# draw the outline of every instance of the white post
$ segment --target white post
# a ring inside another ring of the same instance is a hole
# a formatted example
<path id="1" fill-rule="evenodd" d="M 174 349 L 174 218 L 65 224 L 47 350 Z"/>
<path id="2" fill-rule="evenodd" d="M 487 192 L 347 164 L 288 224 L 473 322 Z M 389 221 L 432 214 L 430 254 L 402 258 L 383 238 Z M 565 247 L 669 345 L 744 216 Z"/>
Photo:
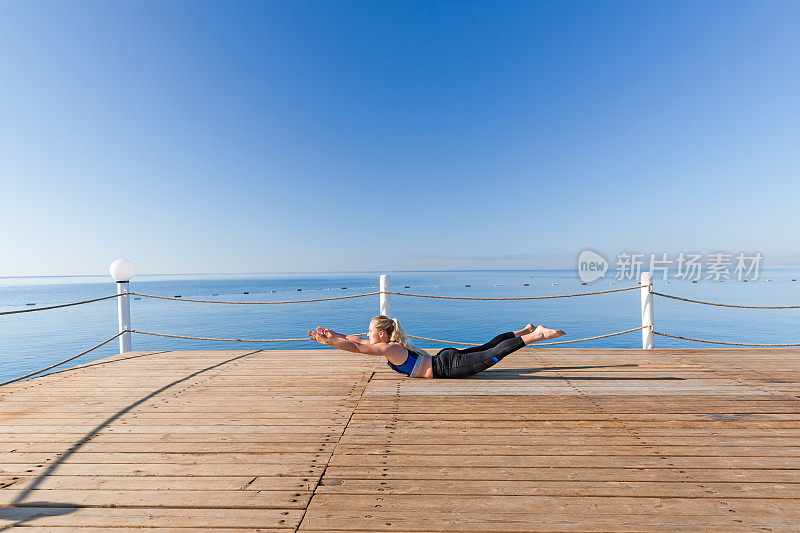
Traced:
<path id="1" fill-rule="evenodd" d="M 127 331 L 131 329 L 129 296 L 128 295 L 128 282 L 133 276 L 135 271 L 133 265 L 130 261 L 123 259 L 118 259 L 111 264 L 109 271 L 110 275 L 117 282 L 117 293 L 118 313 L 119 332 L 123 334 L 119 336 L 120 354 L 131 351 L 131 334 Z"/>
<path id="2" fill-rule="evenodd" d="M 118 306 L 119 332 L 130 330 L 131 323 L 130 316 L 130 308 L 128 292 L 129 281 L 119 281 L 117 284 L 117 294 L 122 295 L 117 298 Z M 120 355 L 131 350 L 131 334 L 125 331 L 119 338 Z"/>
<path id="3" fill-rule="evenodd" d="M 640 289 L 641 293 L 641 304 L 642 326 L 647 326 L 642 329 L 642 341 L 643 349 L 654 349 L 654 336 L 653 332 L 654 326 L 654 316 L 652 288 L 653 284 L 653 279 L 652 272 L 642 272 L 640 280 L 643 287 Z"/>
<path id="4" fill-rule="evenodd" d="M 391 318 L 391 304 L 389 290 L 390 292 L 390 276 L 385 274 L 380 276 L 380 307 L 379 314 Z"/>

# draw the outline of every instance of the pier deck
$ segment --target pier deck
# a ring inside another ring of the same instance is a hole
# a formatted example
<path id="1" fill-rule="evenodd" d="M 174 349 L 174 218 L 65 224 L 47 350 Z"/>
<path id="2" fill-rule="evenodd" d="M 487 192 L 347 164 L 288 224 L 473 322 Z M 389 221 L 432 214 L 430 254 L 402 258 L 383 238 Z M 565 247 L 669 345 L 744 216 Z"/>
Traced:
<path id="1" fill-rule="evenodd" d="M 601 350 L 603 349 L 523 349 L 482 374 L 463 380 L 404 379 L 375 358 L 325 350 L 131 352 L 0 389 L 0 530 L 64 531 L 68 528 L 158 528 L 349 531 L 528 531 L 797 530 L 800 519 L 800 349 Z"/>

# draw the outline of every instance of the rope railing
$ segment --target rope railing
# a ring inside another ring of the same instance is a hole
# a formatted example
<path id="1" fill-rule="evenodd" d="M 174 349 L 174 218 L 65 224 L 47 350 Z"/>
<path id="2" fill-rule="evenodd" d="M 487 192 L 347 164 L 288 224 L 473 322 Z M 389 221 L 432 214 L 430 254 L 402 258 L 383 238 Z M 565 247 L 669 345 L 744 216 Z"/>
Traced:
<path id="1" fill-rule="evenodd" d="M 158 299 L 189 302 L 204 303 L 250 305 L 289 304 L 349 299 L 384 294 L 423 298 L 462 300 L 497 301 L 510 301 L 543 299 L 564 298 L 611 293 L 639 289 L 645 285 L 638 285 L 630 287 L 592 292 L 557 295 L 532 296 L 524 297 L 472 297 L 419 294 L 390 291 L 377 291 L 353 295 L 299 300 L 269 301 L 233 301 L 194 299 L 179 297 L 172 297 L 132 292 L 127 294 L 143 297 Z"/>
<path id="2" fill-rule="evenodd" d="M 736 308 L 759 309 L 800 309 L 800 305 L 784 306 L 755 306 L 745 305 L 725 304 L 691 299 L 665 294 L 653 291 L 650 291 L 651 294 L 663 297 L 687 302 L 707 305 L 714 306 Z"/>
<path id="3" fill-rule="evenodd" d="M 638 289 L 650 286 L 648 285 L 637 285 L 629 287 L 599 291 L 580 293 L 517 297 L 476 297 L 421 294 L 390 291 L 376 291 L 352 295 L 296 300 L 252 301 L 211 300 L 164 296 L 144 293 L 132 292 L 112 295 L 70 303 L 34 308 L 0 312 L 0 316 L 49 310 L 86 304 L 110 299 L 125 295 L 129 295 L 157 299 L 186 302 L 241 305 L 266 305 L 304 303 L 351 299 L 384 294 L 421 298 L 463 300 L 488 301 L 517 301 L 576 297 L 612 293 Z M 729 304 L 691 299 L 662 293 L 650 290 L 650 294 L 676 300 L 706 305 L 723 307 L 757 309 L 800 309 L 800 305 L 778 306 L 760 306 Z"/>
<path id="4" fill-rule="evenodd" d="M 297 338 L 273 339 L 256 339 L 224 338 L 204 337 L 161 333 L 130 330 L 131 333 L 143 334 L 153 336 L 184 339 L 210 341 L 233 342 L 295 342 L 310 341 L 309 337 Z M 642 326 L 638 327 L 602 335 L 570 340 L 545 343 L 538 342 L 528 347 L 533 347 L 566 344 L 581 342 L 611 337 L 641 330 L 650 326 Z M 447 344 L 467 346 L 479 346 L 480 344 L 438 339 L 411 335 L 406 335 L 414 339 Z M 358 335 L 364 335 L 367 333 L 359 333 Z"/>
<path id="5" fill-rule="evenodd" d="M 0 312 L 0 315 L 7 315 L 24 313 L 48 310 L 67 307 L 74 306 L 116 298 L 122 294 L 115 294 L 113 295 L 71 303 L 62 304 L 44 307 L 40 307 L 28 309 Z"/>
<path id="6" fill-rule="evenodd" d="M 48 310 L 80 305 L 116 298 L 125 295 L 175 301 L 202 303 L 242 305 L 267 305 L 305 303 L 350 299 L 385 294 L 422 298 L 461 300 L 492 301 L 514 301 L 564 298 L 621 292 L 645 287 L 645 284 L 629 287 L 591 292 L 567 294 L 518 297 L 473 297 L 420 294 L 389 291 L 382 292 L 378 291 L 342 296 L 295 300 L 261 301 L 240 301 L 195 299 L 179 297 L 171 297 L 144 293 L 132 292 L 116 294 L 98 298 L 44 307 L 0 312 L 0 316 Z M 658 295 L 670 297 L 659 293 L 653 293 Z"/>
<path id="7" fill-rule="evenodd" d="M 170 334 L 133 330 L 129 330 L 130 333 L 134 333 L 153 336 L 162 337 L 196 340 L 212 341 L 233 342 L 292 342 L 311 341 L 310 337 L 296 338 L 274 339 L 250 339 L 228 338 L 217 338 Z M 368 335 L 364 332 L 355 334 L 356 335 Z"/>
<path id="8" fill-rule="evenodd" d="M 420 294 L 391 291 L 376 291 L 351 295 L 310 299 L 265 301 L 240 301 L 195 299 L 179 297 L 171 297 L 144 293 L 130 292 L 127 295 L 166 300 L 200 303 L 244 305 L 265 305 L 319 302 L 350 299 L 385 294 L 410 297 L 438 299 L 486 301 L 516 301 L 565 298 L 603 294 L 639 289 L 648 285 L 638 285 L 636 286 L 592 292 L 565 294 L 517 297 L 475 297 Z M 780 306 L 760 306 L 728 304 L 685 298 L 653 291 L 649 292 L 654 295 L 687 302 L 713 306 L 736 308 L 759 309 L 800 309 L 800 305 Z M 104 297 L 50 306 L 0 312 L 0 316 L 49 310 L 92 303 L 119 297 L 124 294 L 115 294 Z"/>
<path id="9" fill-rule="evenodd" d="M 251 339 L 229 338 L 218 338 L 180 335 L 134 330 L 129 330 L 130 333 L 161 337 L 196 340 L 211 341 L 234 342 L 259 342 L 263 343 L 278 342 L 289 342 L 310 341 L 310 337 L 300 338 L 270 339 Z"/>
<path id="10" fill-rule="evenodd" d="M 364 293 L 354 295 L 298 300 L 270 301 L 232 301 L 210 300 L 193 299 L 178 297 L 170 297 L 142 293 L 131 292 L 127 294 L 143 297 L 158 299 L 178 301 L 189 302 L 223 304 L 248 305 L 292 304 L 295 303 L 302 303 L 326 301 L 357 298 L 382 294 L 378 291 L 374 292 Z"/>
<path id="11" fill-rule="evenodd" d="M 386 294 L 414 297 L 442 299 L 465 300 L 494 301 L 507 301 L 530 300 L 545 299 L 564 298 L 593 295 L 619 292 L 643 288 L 648 285 L 637 285 L 637 286 L 593 292 L 539 296 L 517 297 L 469 297 L 451 296 L 429 295 L 388 291 L 387 290 Z"/>
<path id="12" fill-rule="evenodd" d="M 565 344 L 574 343 L 598 339 L 611 337 L 624 334 L 643 329 L 650 326 L 639 326 L 641 327 L 633 328 L 613 333 L 571 340 L 550 342 L 548 343 L 537 342 L 527 346 L 535 348 L 539 346 L 545 346 Z M 406 335 L 409 337 L 415 339 L 446 344 L 469 346 L 478 346 L 481 344 L 468 343 L 430 338 L 411 335 Z"/>
<path id="13" fill-rule="evenodd" d="M 135 330 L 129 330 L 130 333 L 134 333 L 153 336 L 184 339 L 210 341 L 233 342 L 293 342 L 310 341 L 311 339 L 307 337 L 300 338 L 266 339 L 221 338 L 170 334 Z M 611 337 L 640 330 L 649 326 L 642 326 L 613 333 L 571 340 L 546 343 L 538 342 L 532 347 L 573 343 Z M 469 346 L 478 346 L 479 344 L 437 339 L 411 335 L 406 335 L 414 339 L 447 344 Z M 359 333 L 355 335 L 364 335 L 367 333 Z"/>
<path id="14" fill-rule="evenodd" d="M 240 301 L 195 299 L 179 297 L 171 297 L 144 293 L 130 292 L 127 295 L 166 300 L 201 303 L 244 305 L 267 305 L 304 303 L 328 301 L 351 299 L 384 294 L 411 297 L 437 299 L 486 301 L 516 301 L 565 298 L 603 294 L 633 290 L 647 287 L 647 285 L 636 285 L 636 286 L 592 292 L 552 295 L 516 297 L 480 297 L 452 296 L 421 294 L 390 291 L 376 291 L 351 295 L 310 299 L 265 301 Z M 778 306 L 760 306 L 729 304 L 691 299 L 662 293 L 650 290 L 650 293 L 657 296 L 693 303 L 714 306 L 734 308 L 761 309 L 800 309 L 800 305 Z M 49 310 L 86 304 L 116 298 L 124 294 L 114 294 L 108 296 L 75 302 L 50 306 L 0 312 L 0 316 Z"/>
<path id="15" fill-rule="evenodd" d="M 661 332 L 653 331 L 653 334 L 672 338 L 704 343 L 724 345 L 761 347 L 795 347 L 800 346 L 800 343 L 744 343 L 721 341 L 717 341 L 674 335 Z"/>
<path id="16" fill-rule="evenodd" d="M 62 361 L 39 370 L 27 374 L 23 376 L 6 381 L 0 383 L 0 386 L 2 386 L 16 382 L 36 375 L 71 361 L 89 353 L 90 352 L 96 349 L 121 336 L 122 334 L 128 331 L 124 330 L 87 350 Z"/>

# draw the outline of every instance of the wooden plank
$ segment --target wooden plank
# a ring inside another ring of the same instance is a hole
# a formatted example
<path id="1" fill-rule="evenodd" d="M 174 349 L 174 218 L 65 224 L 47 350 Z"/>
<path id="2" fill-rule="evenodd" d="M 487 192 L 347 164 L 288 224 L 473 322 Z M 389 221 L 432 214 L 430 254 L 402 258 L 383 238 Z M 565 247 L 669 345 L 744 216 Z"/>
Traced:
<path id="1" fill-rule="evenodd" d="M 429 467 L 450 466 L 491 467 L 559 467 L 572 466 L 618 468 L 622 467 L 651 468 L 729 468 L 733 469 L 750 468 L 800 469 L 800 457 L 765 457 L 761 456 L 741 457 L 688 456 L 688 457 L 660 455 L 654 449 L 650 454 L 620 456 L 610 455 L 525 456 L 515 455 L 394 455 L 390 454 L 378 455 L 343 455 L 333 454 L 328 464 L 338 466 Z"/>
<path id="2" fill-rule="evenodd" d="M 280 442 L 301 443 L 311 443 L 326 442 L 339 437 L 343 427 L 327 432 L 319 431 L 285 432 L 286 427 L 280 427 L 281 431 L 266 432 L 262 430 L 257 432 L 243 433 L 227 433 L 222 430 L 211 433 L 207 432 L 199 433 L 103 433 L 101 442 L 108 443 L 116 442 L 129 443 L 156 442 L 165 443 L 175 443 L 184 442 L 188 443 L 225 442 L 259 443 L 263 442 L 276 443 Z M 72 444 L 81 440 L 85 434 L 77 433 L 14 433 L 0 435 L 0 443 L 47 443 Z M 3 451 L 7 444 L 3 444 Z"/>
<path id="3" fill-rule="evenodd" d="M 262 490 L 258 491 L 204 490 L 183 491 L 161 490 L 124 490 L 38 489 L 13 490 L 13 486 L 8 490 L 0 490 L 0 508 L 14 505 L 20 496 L 39 505 L 46 501 L 50 506 L 87 507 L 131 507 L 214 508 L 287 509 L 305 509 L 311 496 L 311 491 L 284 491 Z"/>
<path id="4" fill-rule="evenodd" d="M 3 489 L 22 490 L 34 485 L 38 489 L 73 489 L 79 486 L 81 490 L 147 490 L 194 491 L 199 490 L 240 491 L 244 490 L 297 491 L 312 491 L 316 486 L 317 478 L 280 476 L 236 476 L 232 475 L 226 476 L 175 475 L 169 476 L 142 475 L 138 476 L 110 475 L 94 475 L 85 476 L 65 475 L 48 475 L 43 477 L 27 475 L 16 477 L 11 483 L 11 476 L 6 478 L 0 477 L 0 483 L 4 484 Z"/>
<path id="5" fill-rule="evenodd" d="M 223 465 L 232 464 L 258 464 L 262 463 L 275 464 L 307 464 L 311 462 L 325 462 L 330 455 L 324 452 L 310 453 L 253 453 L 249 454 L 239 453 L 198 453 L 194 454 L 184 453 L 114 452 L 87 452 L 79 451 L 64 455 L 63 460 L 59 460 L 59 464 L 112 464 L 116 463 L 139 464 L 198 464 L 202 463 Z M 9 464 L 18 463 L 25 464 L 44 463 L 57 460 L 57 455 L 49 453 L 29 453 L 22 452 L 0 454 L 0 464 Z"/>
<path id="6" fill-rule="evenodd" d="M 238 464 L 202 463 L 170 464 L 162 463 L 132 463 L 59 463 L 57 468 L 50 470 L 47 463 L 32 464 L 28 463 L 8 464 L 0 464 L 0 474 L 5 480 L 9 477 L 31 475 L 66 476 L 103 476 L 107 475 L 120 476 L 232 476 L 287 476 L 291 477 L 312 476 L 319 476 L 325 467 L 325 462 L 313 463 L 244 463 Z"/>
<path id="7" fill-rule="evenodd" d="M 585 531 L 614 533 L 619 532 L 658 532 L 669 531 L 692 532 L 729 532 L 735 530 L 749 530 L 796 531 L 796 520 L 765 512 L 764 517 L 711 516 L 707 515 L 650 516 L 645 508 L 639 515 L 619 515 L 613 516 L 599 515 L 586 508 L 580 512 L 560 513 L 554 512 L 537 514 L 513 513 L 487 515 L 479 513 L 438 511 L 434 513 L 401 513 L 374 508 L 366 512 L 348 511 L 319 511 L 313 508 L 313 517 L 307 515 L 299 531 L 346 531 L 350 532 L 371 531 L 394 531 L 417 532 L 440 531 L 464 532 L 481 531 L 498 531 L 519 533 L 536 532 L 564 532 Z"/>
<path id="8" fill-rule="evenodd" d="M 0 524 L 9 524 L 34 525 L 40 527 L 93 527 L 97 528 L 126 527 L 149 528 L 153 527 L 188 528 L 295 528 L 303 514 L 303 509 L 259 509 L 219 508 L 215 509 L 190 507 L 173 509 L 152 507 L 136 508 L 108 508 L 40 507 L 30 506 L 0 508 Z"/>
<path id="9" fill-rule="evenodd" d="M 358 479 L 336 478 L 326 472 L 320 487 L 316 490 L 316 494 L 330 493 L 368 495 L 378 494 L 451 495 L 487 495 L 492 496 L 515 495 L 545 496 L 648 497 L 681 498 L 772 498 L 794 500 L 800 499 L 800 483 L 750 482 L 744 483 L 696 481 L 687 481 L 686 477 L 677 481 L 610 481 L 598 479 L 591 481 L 496 480 L 461 480 L 454 484 L 453 479 L 437 480 L 427 478 L 417 479 Z M 254 481 L 255 486 L 269 486 L 269 479 Z"/>
<path id="10" fill-rule="evenodd" d="M 324 474 L 332 479 L 377 480 L 386 481 L 397 479 L 429 480 L 490 481 L 507 481 L 511 480 L 530 481 L 594 481 L 607 482 L 611 480 L 618 482 L 641 481 L 685 482 L 689 480 L 697 482 L 729 482 L 748 483 L 759 482 L 792 484 L 800 482 L 800 469 L 748 469 L 708 468 L 681 469 L 674 467 L 661 468 L 651 467 L 640 467 L 630 468 L 561 466 L 533 467 L 451 467 L 447 466 L 435 467 L 332 466 L 328 466 Z"/>
<path id="11" fill-rule="evenodd" d="M 743 498 L 672 498 L 579 496 L 538 496 L 506 494 L 502 495 L 459 495 L 371 494 L 367 495 L 353 494 L 316 494 L 308 516 L 315 507 L 319 509 L 356 511 L 381 505 L 381 509 L 403 510 L 420 515 L 441 512 L 448 509 L 455 513 L 480 513 L 487 517 L 506 514 L 544 514 L 548 511 L 556 513 L 585 512 L 591 509 L 596 514 L 619 515 L 636 515 L 643 513 L 666 516 L 687 515 L 729 516 L 730 511 L 746 513 L 759 513 L 767 510 L 782 514 L 784 518 L 800 519 L 800 508 L 794 500 Z"/>
<path id="12" fill-rule="evenodd" d="M 631 456 L 653 455 L 651 448 L 657 450 L 658 454 L 673 457 L 748 457 L 769 458 L 773 457 L 800 458 L 800 446 L 729 446 L 719 447 L 709 444 L 705 446 L 682 446 L 640 443 L 627 445 L 576 445 L 568 444 L 557 446 L 540 445 L 482 444 L 478 445 L 458 444 L 429 444 L 423 441 L 413 444 L 401 444 L 389 443 L 382 445 L 358 444 L 338 444 L 336 452 L 351 455 L 433 456 L 458 456 L 488 454 L 495 456 L 522 457 L 537 456 L 614 456 L 618 457 Z M 0 461 L 5 456 L 0 453 Z"/>
<path id="13" fill-rule="evenodd" d="M 277 443 L 263 442 L 202 442 L 198 443 L 188 442 L 175 442 L 171 443 L 159 442 L 121 443 L 99 441 L 82 444 L 79 453 L 99 452 L 104 453 L 157 453 L 161 454 L 170 453 L 176 454 L 183 453 L 201 454 L 222 453 L 242 454 L 246 453 L 269 454 L 277 454 L 326 452 L 333 448 L 334 442 L 281 442 Z M 47 443 L 8 444 L 0 445 L 0 462 L 8 457 L 10 453 L 43 453 L 50 454 L 64 452 L 64 443 L 45 442 Z"/>

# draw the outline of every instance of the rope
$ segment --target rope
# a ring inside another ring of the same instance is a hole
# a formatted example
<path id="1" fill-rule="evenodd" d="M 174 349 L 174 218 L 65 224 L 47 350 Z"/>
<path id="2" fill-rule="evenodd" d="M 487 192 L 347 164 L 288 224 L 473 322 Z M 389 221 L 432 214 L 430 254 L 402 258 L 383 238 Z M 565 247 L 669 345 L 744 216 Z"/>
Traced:
<path id="1" fill-rule="evenodd" d="M 767 347 L 787 347 L 800 346 L 800 343 L 774 344 L 739 343 L 733 342 L 716 341 L 673 335 L 655 331 L 653 331 L 653 334 L 673 338 L 705 343 L 727 345 L 744 346 Z"/>
<path id="2" fill-rule="evenodd" d="M 70 303 L 51 306 L 27 309 L 12 311 L 0 312 L 0 315 L 6 315 L 24 313 L 47 310 L 79 305 L 89 303 L 115 298 L 122 294 L 115 294 L 109 296 L 93 299 Z"/>
<path id="3" fill-rule="evenodd" d="M 512 301 L 563 298 L 603 294 L 632 290 L 649 286 L 647 285 L 640 285 L 631 287 L 584 293 L 578 293 L 559 295 L 533 296 L 525 297 L 467 297 L 418 294 L 388 291 L 384 294 L 424 298 L 461 300 L 496 301 Z M 189 302 L 248 305 L 290 304 L 350 299 L 383 294 L 379 291 L 359 294 L 335 297 L 296 300 L 274 301 L 227 301 L 194 299 L 171 297 L 132 292 L 126 293 L 130 295 L 158 299 Z M 652 291 L 651 294 L 667 298 L 693 303 L 724 307 L 758 309 L 799 309 L 800 305 L 784 306 L 757 306 L 726 304 L 689 299 Z M 121 293 L 108 296 L 65 304 L 21 310 L 0 312 L 0 316 L 62 308 L 101 301 L 121 296 Z"/>
<path id="4" fill-rule="evenodd" d="M 631 287 L 593 292 L 556 295 L 521 297 L 467 297 L 447 296 L 429 295 L 406 293 L 387 291 L 386 294 L 426 298 L 465 300 L 480 300 L 484 301 L 488 300 L 495 301 L 524 300 L 549 299 L 554 298 L 563 298 L 592 295 L 611 293 L 631 290 L 649 286 L 650 285 L 640 285 Z M 372 294 L 380 294 L 379 292 Z"/>
<path id="5" fill-rule="evenodd" d="M 610 337 L 619 335 L 643 329 L 650 326 L 648 325 L 603 335 L 571 340 L 546 343 L 536 343 L 536 346 L 530 346 L 533 347 L 555 345 L 573 343 Z M 463 345 L 468 346 L 479 346 L 479 344 L 468 343 L 435 339 L 410 335 L 407 336 L 415 339 L 447 344 Z"/>
<path id="6" fill-rule="evenodd" d="M 178 335 L 132 330 L 128 330 L 132 333 L 136 333 L 146 335 L 162 337 L 196 340 L 214 341 L 233 342 L 292 342 L 311 341 L 310 337 L 298 338 L 274 339 L 249 339 L 227 338 L 216 338 L 192 336 Z M 364 335 L 367 333 L 360 333 L 356 335 Z"/>
<path id="7" fill-rule="evenodd" d="M 102 346 L 115 339 L 127 331 L 123 331 L 98 344 L 91 348 L 79 354 L 47 367 L 14 379 L 0 383 L 0 386 L 2 386 L 16 382 L 56 367 L 82 356 Z"/>
<path id="8" fill-rule="evenodd" d="M 132 292 L 126 294 L 136 296 L 158 299 L 189 302 L 227 304 L 250 305 L 290 304 L 350 299 L 384 294 L 378 291 L 361 294 L 333 297 L 298 300 L 272 301 L 227 301 L 194 299 L 171 297 Z M 618 292 L 636 289 L 645 286 L 635 286 L 626 288 L 584 293 L 580 293 L 561 295 L 536 296 L 526 297 L 465 297 L 430 295 L 396 292 L 387 291 L 385 294 L 426 298 L 461 300 L 508 301 L 545 299 L 574 297 Z M 123 294 L 116 294 L 108 296 L 71 303 L 50 306 L 12 311 L 0 312 L 0 316 L 62 308 L 96 302 L 118 297 Z M 657 293 L 653 294 L 679 299 L 683 299 Z M 800 306 L 787 306 L 795 309 Z M 767 308 L 785 308 L 783 307 L 763 307 Z M 749 306 L 730 306 L 734 307 L 751 307 Z M 709 302 L 696 302 L 700 304 Z M 712 304 L 708 305 L 723 305 L 721 304 Z M 685 300 L 694 302 L 694 300 Z"/>
<path id="9" fill-rule="evenodd" d="M 206 300 L 183 298 L 161 296 L 149 294 L 131 292 L 127 294 L 138 296 L 159 299 L 189 302 L 226 304 L 253 305 L 282 304 L 302 303 L 349 299 L 382 294 L 388 294 L 413 297 L 445 299 L 464 300 L 503 301 L 526 300 L 561 298 L 591 295 L 610 293 L 631 290 L 648 286 L 643 285 L 624 288 L 593 292 L 561 295 L 557 295 L 522 297 L 466 297 L 431 295 L 407 293 L 388 291 L 384 292 L 378 291 L 354 295 L 298 300 L 274 301 L 230 301 Z"/>
<path id="10" fill-rule="evenodd" d="M 301 300 L 275 301 L 227 301 L 205 300 L 170 297 L 147 294 L 131 292 L 127 294 L 145 297 L 159 299 L 181 301 L 188 302 L 209 303 L 228 304 L 251 305 L 285 304 L 298 303 L 314 302 L 347 299 L 356 298 L 381 294 L 380 292 L 374 292 L 336 297 L 332 297 Z"/>
<path id="11" fill-rule="evenodd" d="M 800 308 L 800 305 L 786 306 L 756 306 L 740 305 L 716 303 L 689 299 L 651 291 L 651 294 L 668 298 L 694 303 L 714 306 L 738 308 L 761 309 L 796 309 Z"/>
<path id="12" fill-rule="evenodd" d="M 312 340 L 307 337 L 301 338 L 269 339 L 251 339 L 229 338 L 219 338 L 179 335 L 134 330 L 130 330 L 131 333 L 143 334 L 153 336 L 184 339 L 196 340 L 230 342 L 299 342 Z M 639 327 L 613 333 L 578 339 L 563 341 L 559 341 L 548 343 L 536 343 L 537 346 L 544 346 L 573 343 L 611 337 L 639 330 L 650 326 L 641 326 Z M 468 343 L 436 339 L 411 335 L 407 335 L 408 337 L 420 340 L 448 344 L 470 346 L 478 346 L 479 344 Z M 366 333 L 361 333 L 357 335 L 363 335 Z"/>
<path id="13" fill-rule="evenodd" d="M 216 338 L 192 336 L 178 335 L 142 331 L 134 330 L 130 330 L 131 333 L 162 337 L 197 340 L 212 341 L 239 342 L 296 342 L 309 340 L 313 340 L 308 337 L 302 338 L 270 339 L 249 339 L 227 338 Z"/>

